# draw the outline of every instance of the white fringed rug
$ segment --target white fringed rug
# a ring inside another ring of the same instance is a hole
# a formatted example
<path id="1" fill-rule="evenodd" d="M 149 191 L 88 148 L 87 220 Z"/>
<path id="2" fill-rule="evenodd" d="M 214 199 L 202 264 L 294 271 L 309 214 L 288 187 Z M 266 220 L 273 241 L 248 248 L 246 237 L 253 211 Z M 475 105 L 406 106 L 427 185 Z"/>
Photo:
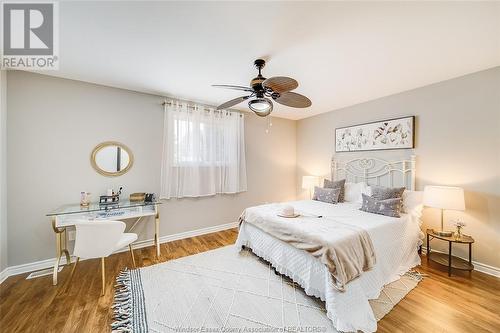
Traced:
<path id="1" fill-rule="evenodd" d="M 287 278 L 276 274 L 270 265 L 247 250 L 239 252 L 234 245 L 139 269 L 123 271 L 118 277 L 115 298 L 115 321 L 112 326 L 113 331 L 118 332 L 282 332 L 286 330 L 296 332 L 337 332 L 326 315 L 324 304 L 321 300 L 306 295 L 300 287 Z M 420 279 L 413 274 L 406 274 L 399 280 L 385 286 L 379 298 L 370 302 L 378 321 L 386 314 L 411 290 L 417 285 Z"/>

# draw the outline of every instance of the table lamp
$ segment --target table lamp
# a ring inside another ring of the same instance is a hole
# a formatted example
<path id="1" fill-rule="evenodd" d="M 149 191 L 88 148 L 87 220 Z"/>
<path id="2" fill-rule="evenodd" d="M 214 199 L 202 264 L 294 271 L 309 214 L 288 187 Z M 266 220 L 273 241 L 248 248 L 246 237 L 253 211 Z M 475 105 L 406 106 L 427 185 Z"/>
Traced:
<path id="1" fill-rule="evenodd" d="M 310 200 L 312 197 L 312 192 L 314 188 L 314 187 L 319 185 L 319 177 L 317 176 L 303 176 L 302 179 L 302 188 L 304 189 L 308 189 L 309 191 Z"/>
<path id="2" fill-rule="evenodd" d="M 438 186 L 425 186 L 424 190 L 424 194 L 423 205 L 434 208 L 439 208 L 441 211 L 441 231 L 434 232 L 441 236 L 447 237 L 452 236 L 453 232 L 444 230 L 443 219 L 443 210 L 456 210 L 463 211 L 465 210 L 464 193 L 463 189 L 458 187 Z"/>

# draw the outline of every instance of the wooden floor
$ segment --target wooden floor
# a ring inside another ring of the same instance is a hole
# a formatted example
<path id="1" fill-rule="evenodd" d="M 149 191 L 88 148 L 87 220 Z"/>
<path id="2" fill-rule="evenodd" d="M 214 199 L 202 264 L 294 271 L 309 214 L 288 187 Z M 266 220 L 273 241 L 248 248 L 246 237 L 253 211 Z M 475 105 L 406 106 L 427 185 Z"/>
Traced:
<path id="1" fill-rule="evenodd" d="M 49 276 L 29 280 L 25 280 L 27 274 L 10 277 L 0 287 L 0 332 L 108 332 L 112 318 L 111 306 L 113 298 L 114 277 L 125 266 L 131 267 L 131 260 L 128 252 L 114 255 L 107 259 L 107 294 L 100 298 L 101 281 L 100 276 L 100 262 L 96 260 L 82 261 L 79 265 L 72 284 L 66 291 L 63 286 L 70 269 L 66 268 L 60 273 L 60 285 L 53 287 Z M 385 317 L 378 324 L 379 332 L 500 332 L 500 279 L 477 272 L 473 272 L 470 278 L 468 273 L 457 272 L 458 276 L 448 277 L 445 269 L 433 264 L 427 264 L 424 256 L 419 271 L 429 275 L 412 291 Z M 162 254 L 160 260 L 155 258 L 153 247 L 135 250 L 137 264 L 142 267 L 216 248 L 234 243 L 238 232 L 234 229 L 193 238 L 161 244 Z"/>

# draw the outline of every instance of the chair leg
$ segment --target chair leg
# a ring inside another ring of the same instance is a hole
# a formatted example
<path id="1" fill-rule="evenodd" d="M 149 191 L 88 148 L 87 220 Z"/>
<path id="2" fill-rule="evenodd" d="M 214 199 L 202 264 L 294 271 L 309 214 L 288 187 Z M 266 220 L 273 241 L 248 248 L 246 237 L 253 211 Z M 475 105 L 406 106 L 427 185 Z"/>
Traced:
<path id="1" fill-rule="evenodd" d="M 131 246 L 131 244 L 129 244 L 129 248 L 132 259 L 133 265 L 135 269 L 137 267 L 136 264 L 134 255 L 133 250 Z"/>
<path id="2" fill-rule="evenodd" d="M 74 263 L 71 271 L 70 274 L 66 283 L 65 289 L 66 291 L 69 287 L 72 281 L 73 276 L 75 271 L 80 258 L 78 257 L 77 257 Z"/>
<path id="3" fill-rule="evenodd" d="M 105 294 L 105 259 L 103 256 L 101 259 L 102 278 L 102 289 L 101 296 L 104 296 Z"/>

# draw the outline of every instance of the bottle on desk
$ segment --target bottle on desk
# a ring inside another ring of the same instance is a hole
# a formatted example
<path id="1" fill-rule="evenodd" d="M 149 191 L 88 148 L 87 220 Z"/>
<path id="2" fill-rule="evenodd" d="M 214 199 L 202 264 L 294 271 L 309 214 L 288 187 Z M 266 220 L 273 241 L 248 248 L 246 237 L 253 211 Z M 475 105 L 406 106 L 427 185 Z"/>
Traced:
<path id="1" fill-rule="evenodd" d="M 91 200 L 91 193 L 83 191 L 82 191 L 80 195 L 80 206 L 83 207 L 88 207 L 90 204 Z"/>

